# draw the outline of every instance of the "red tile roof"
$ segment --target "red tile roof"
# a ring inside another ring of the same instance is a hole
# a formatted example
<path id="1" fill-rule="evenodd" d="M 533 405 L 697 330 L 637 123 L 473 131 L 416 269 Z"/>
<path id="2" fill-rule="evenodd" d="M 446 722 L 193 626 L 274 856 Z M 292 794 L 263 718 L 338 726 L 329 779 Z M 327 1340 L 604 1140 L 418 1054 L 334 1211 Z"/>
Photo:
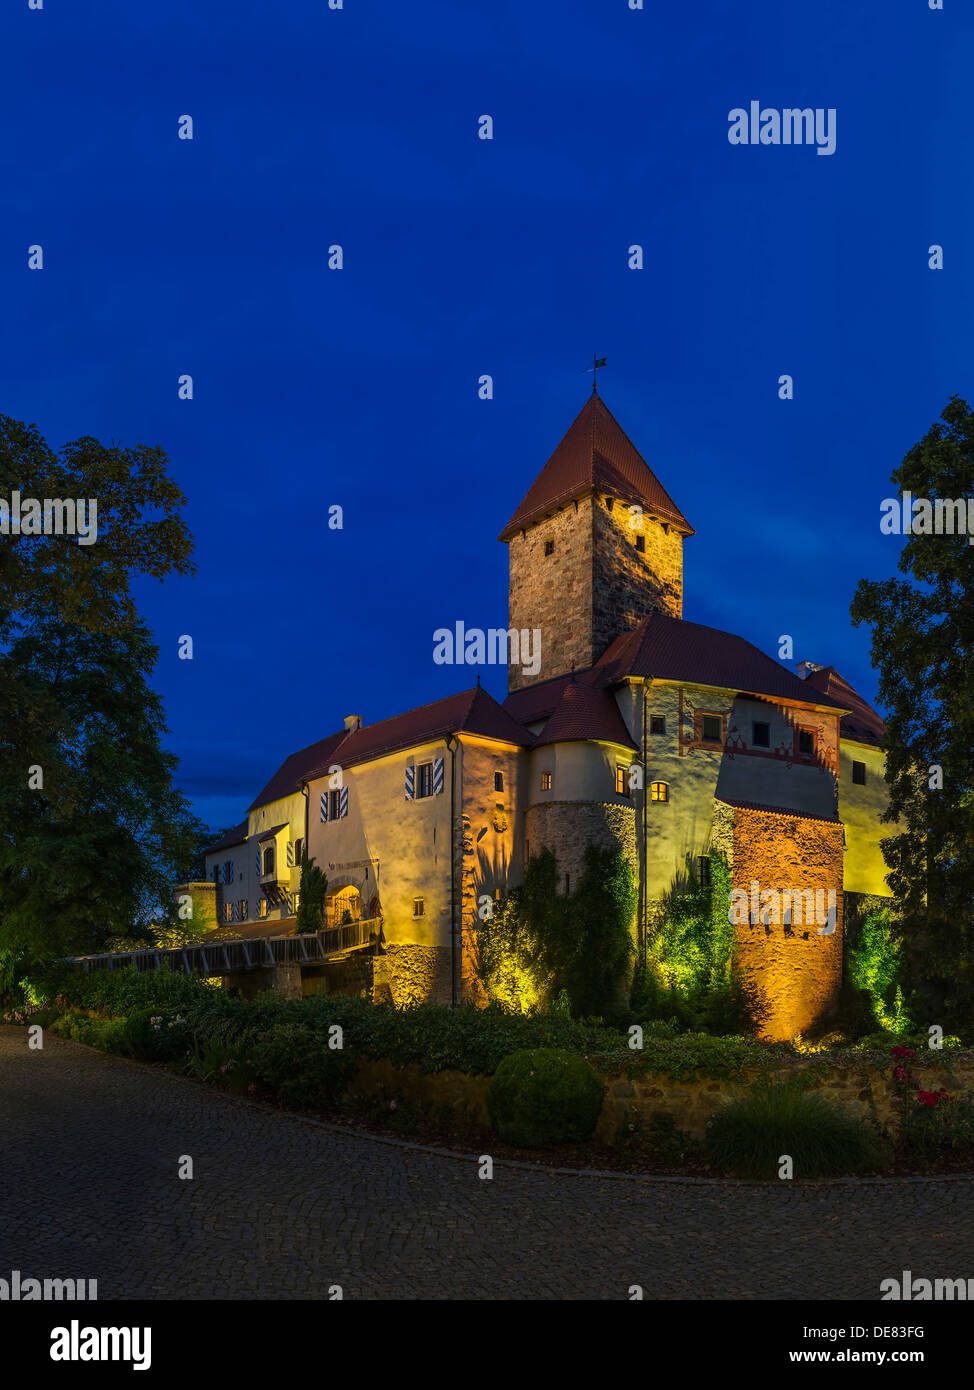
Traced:
<path id="1" fill-rule="evenodd" d="M 522 746 L 530 745 L 534 738 L 487 692 L 479 686 L 352 732 L 342 745 L 337 760 L 345 768 L 400 749 L 443 738 L 450 733 L 467 732 Z M 331 761 L 330 757 L 309 770 L 303 779 L 309 781 L 326 773 Z"/>
<path id="2" fill-rule="evenodd" d="M 600 398 L 593 393 L 581 410 L 499 537 L 506 541 L 518 530 L 540 519 L 544 514 L 593 489 L 633 502 L 641 503 L 647 511 L 674 525 L 687 534 L 693 534 L 693 529 Z"/>
<path id="3" fill-rule="evenodd" d="M 310 769 L 323 763 L 327 764 L 333 761 L 332 755 L 347 736 L 345 728 L 289 756 L 280 767 L 249 807 L 249 811 L 271 802 L 284 798 L 299 790 L 303 779 Z"/>
<path id="4" fill-rule="evenodd" d="M 547 718 L 560 702 L 562 691 L 571 678 L 566 674 L 524 687 L 508 694 L 503 703 L 503 708 L 507 711 L 523 726 Z M 590 668 L 576 675 L 578 679 L 590 679 Z"/>
<path id="5" fill-rule="evenodd" d="M 563 687 L 559 702 L 537 740 L 537 746 L 560 742 L 600 739 L 636 749 L 636 745 L 629 734 L 616 701 L 608 690 L 588 682 L 569 680 Z"/>
<path id="6" fill-rule="evenodd" d="M 878 714 L 831 665 L 810 673 L 804 683 L 834 699 L 851 710 L 840 722 L 840 736 L 850 740 L 880 746 L 885 733 L 885 723 Z"/>
<path id="7" fill-rule="evenodd" d="M 218 840 L 204 850 L 204 855 L 208 855 L 237 845 L 246 841 L 248 836 L 248 822 L 246 818 L 242 823 L 227 832 Z"/>
<path id="8" fill-rule="evenodd" d="M 615 640 L 596 664 L 592 676 L 604 682 L 618 681 L 629 675 L 671 680 L 831 707 L 842 703 L 827 693 L 814 688 L 747 641 L 732 634 L 676 618 L 657 610 L 644 619 L 634 631 Z"/>
<path id="9" fill-rule="evenodd" d="M 841 819 L 835 816 L 827 816 L 793 808 L 745 801 L 734 799 L 724 796 L 717 796 L 715 799 L 734 808 L 749 810 L 786 817 L 806 819 L 837 825 L 843 824 Z"/>

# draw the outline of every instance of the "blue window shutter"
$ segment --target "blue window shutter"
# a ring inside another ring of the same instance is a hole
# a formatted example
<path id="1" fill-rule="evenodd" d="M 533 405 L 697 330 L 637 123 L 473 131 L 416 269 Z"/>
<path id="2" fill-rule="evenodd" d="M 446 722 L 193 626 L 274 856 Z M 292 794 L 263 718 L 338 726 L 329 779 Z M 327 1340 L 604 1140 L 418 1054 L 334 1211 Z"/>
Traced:
<path id="1" fill-rule="evenodd" d="M 322 792 L 320 796 L 320 822 L 328 822 L 328 797 L 326 792 Z"/>
<path id="2" fill-rule="evenodd" d="M 255 859 L 256 871 L 258 878 L 261 876 L 261 853 L 259 844 L 256 849 Z"/>
<path id="3" fill-rule="evenodd" d="M 347 786 L 343 786 L 340 791 L 340 804 L 339 813 L 340 817 L 346 817 L 348 809 L 348 790 Z"/>
<path id="4" fill-rule="evenodd" d="M 433 769 L 433 795 L 442 794 L 444 787 L 444 757 L 435 758 Z"/>
<path id="5" fill-rule="evenodd" d="M 414 799 L 414 767 L 410 765 L 406 767 L 405 776 L 405 800 L 408 801 Z"/>

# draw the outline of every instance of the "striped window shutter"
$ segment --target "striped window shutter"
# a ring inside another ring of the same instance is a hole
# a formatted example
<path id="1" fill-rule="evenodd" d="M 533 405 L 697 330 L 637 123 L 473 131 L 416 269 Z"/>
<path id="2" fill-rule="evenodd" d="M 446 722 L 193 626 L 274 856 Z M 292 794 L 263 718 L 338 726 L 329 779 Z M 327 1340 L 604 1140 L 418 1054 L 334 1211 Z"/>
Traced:
<path id="1" fill-rule="evenodd" d="M 246 920 L 249 916 L 249 904 L 248 900 L 242 900 L 242 916 L 241 920 Z"/>
<path id="2" fill-rule="evenodd" d="M 322 792 L 320 796 L 320 822 L 328 822 L 328 797 L 326 792 Z"/>
<path id="3" fill-rule="evenodd" d="M 261 858 L 261 852 L 259 844 L 256 849 L 255 858 L 256 873 L 259 879 L 262 871 Z"/>
<path id="4" fill-rule="evenodd" d="M 414 778 L 415 770 L 412 765 L 407 765 L 405 772 L 405 800 L 408 801 L 414 799 Z"/>
<path id="5" fill-rule="evenodd" d="M 294 847 L 293 842 L 289 840 L 287 844 L 286 854 L 287 866 L 293 868 L 294 866 Z"/>
<path id="6" fill-rule="evenodd" d="M 440 757 L 434 760 L 433 771 L 433 795 L 441 794 L 444 789 L 444 758 Z"/>
<path id="7" fill-rule="evenodd" d="M 234 880 L 234 868 L 233 861 L 228 861 L 227 866 L 228 875 L 227 882 L 232 884 Z"/>
<path id="8" fill-rule="evenodd" d="M 293 912 L 293 895 L 289 892 L 285 894 L 287 912 L 290 916 Z"/>
<path id="9" fill-rule="evenodd" d="M 346 817 L 348 810 L 348 786 L 343 786 L 340 791 L 340 798 L 339 817 Z"/>

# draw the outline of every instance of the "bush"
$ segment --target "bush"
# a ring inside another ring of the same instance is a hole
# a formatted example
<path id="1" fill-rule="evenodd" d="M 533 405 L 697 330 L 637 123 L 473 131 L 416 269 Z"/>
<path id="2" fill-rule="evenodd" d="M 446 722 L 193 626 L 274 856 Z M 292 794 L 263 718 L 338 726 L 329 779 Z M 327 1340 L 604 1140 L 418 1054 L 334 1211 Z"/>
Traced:
<path id="1" fill-rule="evenodd" d="M 360 1061 L 359 1057 L 341 1048 L 332 1048 L 325 1034 L 306 1025 L 285 1022 L 258 1039 L 250 1056 L 257 1081 L 271 1090 L 284 1104 L 302 1107 L 331 1107 L 337 1100 Z"/>
<path id="2" fill-rule="evenodd" d="M 765 1085 L 749 1096 L 730 1103 L 709 1120 L 706 1143 L 709 1159 L 720 1171 L 740 1177 L 767 1179 L 778 1178 L 780 1157 L 791 1156 L 795 1178 L 805 1178 L 845 1175 L 886 1166 L 889 1156 L 874 1130 L 845 1110 L 787 1083 Z"/>
<path id="3" fill-rule="evenodd" d="M 592 1136 L 600 1114 L 604 1087 L 602 1081 L 586 1061 L 574 1054 L 560 1049 L 540 1048 L 512 1053 L 499 1064 L 489 1088 L 487 1101 L 492 1123 L 503 1141 L 525 1148 L 538 1148 L 560 1143 L 585 1141 Z"/>

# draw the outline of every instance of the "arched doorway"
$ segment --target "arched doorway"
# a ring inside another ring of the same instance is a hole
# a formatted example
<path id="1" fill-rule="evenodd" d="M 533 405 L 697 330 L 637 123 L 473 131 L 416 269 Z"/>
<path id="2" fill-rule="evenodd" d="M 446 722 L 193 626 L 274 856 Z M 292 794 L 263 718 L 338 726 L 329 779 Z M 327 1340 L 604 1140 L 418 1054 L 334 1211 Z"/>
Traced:
<path id="1" fill-rule="evenodd" d="M 342 925 L 344 923 L 359 921 L 362 915 L 361 904 L 361 896 L 358 888 L 353 885 L 348 885 L 337 890 L 328 898 L 326 906 L 326 926 L 330 927 Z"/>

